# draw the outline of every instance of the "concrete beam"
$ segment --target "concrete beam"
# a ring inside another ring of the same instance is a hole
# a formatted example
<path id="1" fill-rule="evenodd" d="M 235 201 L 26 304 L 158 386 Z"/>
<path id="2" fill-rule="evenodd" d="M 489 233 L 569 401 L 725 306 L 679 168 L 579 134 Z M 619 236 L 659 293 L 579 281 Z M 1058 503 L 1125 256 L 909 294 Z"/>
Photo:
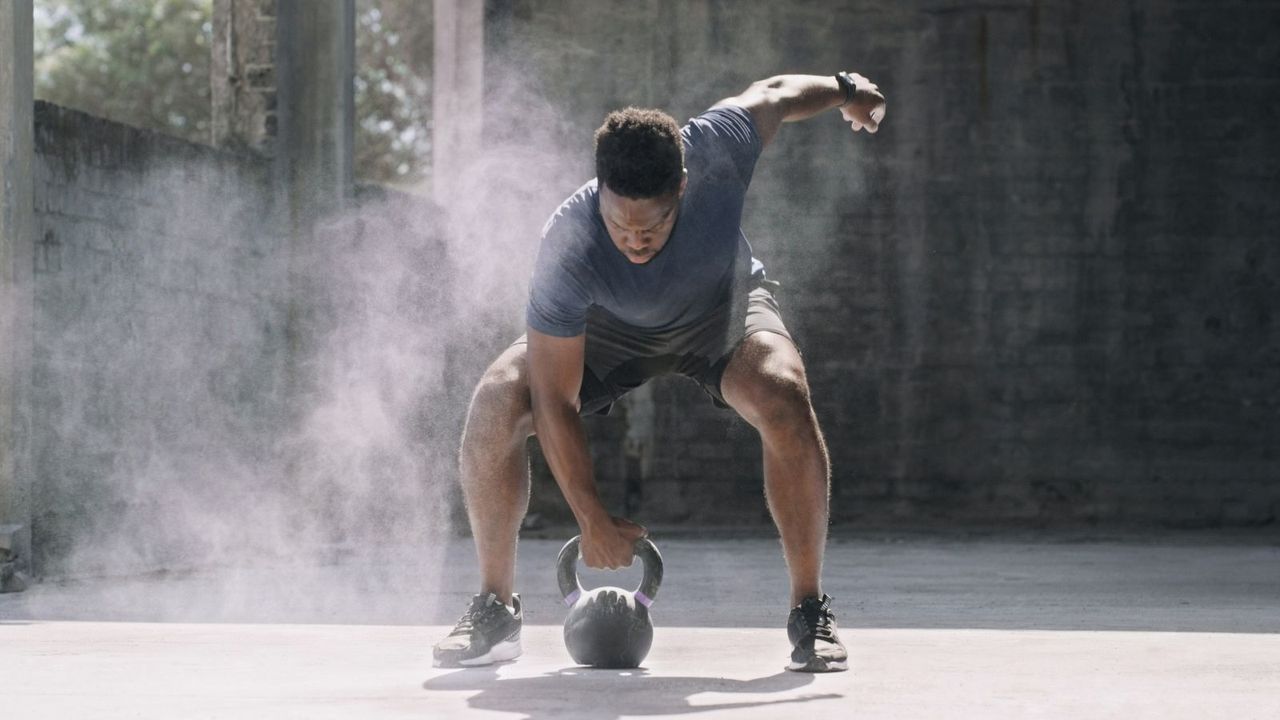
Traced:
<path id="1" fill-rule="evenodd" d="M 314 374 L 304 368 L 316 356 L 325 309 L 322 281 L 310 273 L 307 258 L 313 256 L 322 238 L 317 230 L 335 219 L 354 197 L 354 119 L 355 17 L 354 0 L 315 2 L 308 0 L 276 0 L 276 70 L 277 132 L 274 161 L 279 218 L 285 222 L 288 239 L 288 302 L 286 334 L 289 351 L 285 375 L 288 415 L 296 418 L 316 390 Z"/>
<path id="2" fill-rule="evenodd" d="M 436 202 L 445 205 L 461 166 L 479 148 L 483 127 L 485 0 L 435 0 L 433 90 L 433 190 Z"/>
<path id="3" fill-rule="evenodd" d="M 13 0 L 0 4 L 0 526 L 4 527 L 5 547 L 0 550 L 0 592 L 21 589 L 20 573 L 29 567 L 32 482 L 30 385 L 31 381 L 33 296 L 34 210 L 33 178 L 34 138 L 33 11 L 32 0 Z"/>

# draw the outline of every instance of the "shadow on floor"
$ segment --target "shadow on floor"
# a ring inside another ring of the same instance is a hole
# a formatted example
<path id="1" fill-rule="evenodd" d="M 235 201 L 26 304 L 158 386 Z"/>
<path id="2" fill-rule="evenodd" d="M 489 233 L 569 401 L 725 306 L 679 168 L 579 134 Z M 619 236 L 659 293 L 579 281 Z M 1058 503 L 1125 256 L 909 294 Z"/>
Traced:
<path id="1" fill-rule="evenodd" d="M 692 705 L 691 696 L 706 692 L 753 694 L 791 692 L 814 682 L 814 675 L 784 671 L 774 675 L 748 680 L 740 680 L 712 677 L 653 677 L 643 668 L 631 670 L 607 670 L 578 667 L 564 668 L 533 677 L 502 678 L 496 666 L 462 669 L 423 682 L 423 688 L 432 691 L 481 691 L 467 700 L 469 708 L 523 714 L 524 720 L 552 720 L 580 714 L 607 720 L 624 716 L 649 715 L 686 715 L 699 712 L 779 705 L 795 705 L 815 700 L 838 699 L 844 695 L 832 693 Z M 584 704 L 579 714 L 565 708 L 565 698 L 575 698 Z"/>

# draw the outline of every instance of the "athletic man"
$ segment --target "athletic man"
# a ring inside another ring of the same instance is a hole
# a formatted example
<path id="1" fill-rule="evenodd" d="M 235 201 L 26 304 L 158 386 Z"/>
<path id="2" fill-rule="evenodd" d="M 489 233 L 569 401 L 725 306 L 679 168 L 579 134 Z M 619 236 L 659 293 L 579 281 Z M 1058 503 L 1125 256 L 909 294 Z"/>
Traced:
<path id="1" fill-rule="evenodd" d="M 646 530 L 627 519 L 610 516 L 599 500 L 580 416 L 605 411 L 623 394 L 662 373 L 679 373 L 696 380 L 718 405 L 732 407 L 762 435 L 766 499 L 780 534 L 791 583 L 791 608 L 786 628 L 793 648 L 788 668 L 801 671 L 845 670 L 848 658 L 819 579 L 828 523 L 829 465 L 825 446 L 811 403 L 802 360 L 783 323 L 772 290 L 739 227 L 744 198 L 758 156 L 784 122 L 802 120 L 836 107 L 855 130 L 877 131 L 886 107 L 877 86 L 858 74 L 842 73 L 835 76 L 784 75 L 756 82 L 739 95 L 721 101 L 680 128 L 663 112 L 630 108 L 610 114 L 595 135 L 597 176 L 564 202 L 545 225 L 527 305 L 527 333 L 491 364 L 474 392 L 461 447 L 461 482 L 481 568 L 481 588 L 453 632 L 433 649 L 437 666 L 485 665 L 519 656 L 522 611 L 513 587 L 518 530 L 530 499 L 525 439 L 534 433 L 582 532 L 581 555 L 589 568 L 618 568 L 631 564 L 633 544 Z"/>

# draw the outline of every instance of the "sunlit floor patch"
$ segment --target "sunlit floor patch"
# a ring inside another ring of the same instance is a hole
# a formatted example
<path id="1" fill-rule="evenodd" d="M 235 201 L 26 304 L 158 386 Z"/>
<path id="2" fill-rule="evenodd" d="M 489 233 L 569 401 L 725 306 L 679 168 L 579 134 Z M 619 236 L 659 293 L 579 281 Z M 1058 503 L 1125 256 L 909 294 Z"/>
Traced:
<path id="1" fill-rule="evenodd" d="M 768 718 L 808 716 L 851 718 L 963 717 L 1142 718 L 1280 718 L 1280 634 L 930 629 L 845 629 L 842 635 L 851 652 L 851 670 L 844 673 L 809 675 L 784 671 L 788 648 L 782 628 L 658 628 L 652 651 L 641 669 L 597 670 L 573 666 L 563 646 L 559 625 L 525 626 L 525 656 L 514 662 L 478 669 L 437 669 L 430 666 L 430 645 L 449 630 L 441 626 L 285 625 L 49 622 L 0 622 L 0 666 L 7 717 L 175 718 L 320 718 L 385 717 L 444 718 L 624 718 L 633 717 Z"/>

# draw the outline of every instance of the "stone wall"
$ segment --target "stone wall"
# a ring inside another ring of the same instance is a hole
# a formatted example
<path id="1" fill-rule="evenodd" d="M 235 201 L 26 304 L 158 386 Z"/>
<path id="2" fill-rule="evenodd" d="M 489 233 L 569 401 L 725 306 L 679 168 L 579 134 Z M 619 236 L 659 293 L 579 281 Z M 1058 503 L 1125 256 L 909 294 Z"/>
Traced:
<path id="1" fill-rule="evenodd" d="M 889 99 L 887 121 L 878 136 L 851 135 L 834 113 L 784 128 L 757 168 L 743 227 L 771 276 L 785 284 L 780 303 L 807 361 L 815 403 L 832 452 L 834 519 L 861 523 L 1147 523 L 1182 526 L 1271 524 L 1280 512 L 1280 287 L 1280 255 L 1274 243 L 1280 224 L 1280 36 L 1280 2 L 1219 3 L 917 0 L 903 3 L 652 0 L 625 4 L 522 0 L 495 14 L 500 61 L 486 64 L 490 85 L 516 74 L 538 88 L 563 117 L 565 144 L 580 147 L 583 180 L 590 175 L 590 133 L 608 110 L 628 104 L 664 107 L 682 121 L 754 80 L 778 73 L 857 70 L 879 82 Z M 598 474 L 611 505 L 650 522 L 764 522 L 758 445 L 749 427 L 710 406 L 695 385 L 670 379 L 591 427 Z M 553 515 L 562 504 L 543 471 L 534 505 Z M 628 461 L 626 438 L 640 422 L 650 447 Z"/>

